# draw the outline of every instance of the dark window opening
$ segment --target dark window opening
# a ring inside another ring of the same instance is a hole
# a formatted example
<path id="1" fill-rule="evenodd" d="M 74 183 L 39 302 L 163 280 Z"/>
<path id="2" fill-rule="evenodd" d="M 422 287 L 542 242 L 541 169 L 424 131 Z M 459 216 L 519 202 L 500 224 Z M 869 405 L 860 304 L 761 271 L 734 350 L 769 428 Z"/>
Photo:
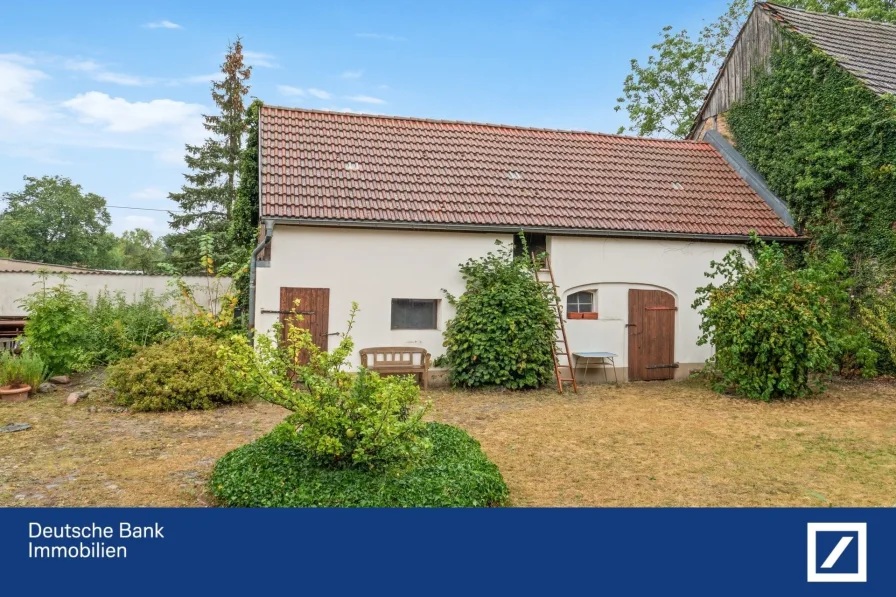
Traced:
<path id="1" fill-rule="evenodd" d="M 533 251 L 537 256 L 547 251 L 547 235 L 538 233 L 524 233 L 525 240 L 528 248 L 528 253 L 524 256 L 529 257 Z M 514 248 L 514 256 L 518 257 L 523 256 L 524 252 L 522 242 L 518 233 L 513 236 Z"/>
<path id="2" fill-rule="evenodd" d="M 567 298 L 567 313 L 590 313 L 595 311 L 594 306 L 594 293 L 589 291 L 583 291 L 570 294 Z"/>
<path id="3" fill-rule="evenodd" d="M 438 299 L 392 299 L 391 310 L 391 329 L 437 329 L 437 323 Z"/>

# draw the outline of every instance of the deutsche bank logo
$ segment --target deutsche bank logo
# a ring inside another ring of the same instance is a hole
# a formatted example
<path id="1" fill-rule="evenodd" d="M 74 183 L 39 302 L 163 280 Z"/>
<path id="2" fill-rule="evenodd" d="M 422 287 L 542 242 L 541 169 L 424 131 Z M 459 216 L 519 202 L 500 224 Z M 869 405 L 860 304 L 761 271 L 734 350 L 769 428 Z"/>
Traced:
<path id="1" fill-rule="evenodd" d="M 807 548 L 808 582 L 867 582 L 867 523 L 807 523 Z"/>

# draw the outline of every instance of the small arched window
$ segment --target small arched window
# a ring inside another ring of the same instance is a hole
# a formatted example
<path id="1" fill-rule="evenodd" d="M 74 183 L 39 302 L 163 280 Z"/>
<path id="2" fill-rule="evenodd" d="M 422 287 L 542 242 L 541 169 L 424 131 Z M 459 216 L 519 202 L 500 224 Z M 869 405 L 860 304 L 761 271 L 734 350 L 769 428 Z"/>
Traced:
<path id="1" fill-rule="evenodd" d="M 567 300 L 567 313 L 590 313 L 595 312 L 595 292 L 591 291 L 581 291 L 568 295 Z"/>

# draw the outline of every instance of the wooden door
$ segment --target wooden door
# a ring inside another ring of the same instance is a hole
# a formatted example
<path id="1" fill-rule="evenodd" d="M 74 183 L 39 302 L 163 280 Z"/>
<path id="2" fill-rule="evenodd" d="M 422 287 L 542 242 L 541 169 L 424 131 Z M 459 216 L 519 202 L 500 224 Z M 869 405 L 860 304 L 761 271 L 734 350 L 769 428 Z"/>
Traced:
<path id="1" fill-rule="evenodd" d="M 283 326 L 284 340 L 288 326 L 294 326 L 309 330 L 316 345 L 324 351 L 328 350 L 329 292 L 329 288 L 300 288 L 280 287 L 280 321 Z M 289 314 L 295 307 L 296 298 L 301 302 L 295 312 L 302 315 L 300 322 Z"/>
<path id="2" fill-rule="evenodd" d="M 628 352 L 628 373 L 630 381 L 645 380 L 664 380 L 673 378 L 677 367 L 674 356 L 674 337 L 676 309 L 674 296 L 666 292 L 658 290 L 637 290 L 633 289 L 629 291 Z"/>

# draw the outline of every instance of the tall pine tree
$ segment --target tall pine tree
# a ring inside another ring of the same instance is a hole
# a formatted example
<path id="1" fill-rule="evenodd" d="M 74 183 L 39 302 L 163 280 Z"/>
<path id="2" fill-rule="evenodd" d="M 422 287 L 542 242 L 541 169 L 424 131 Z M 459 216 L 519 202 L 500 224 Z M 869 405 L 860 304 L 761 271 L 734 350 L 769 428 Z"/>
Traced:
<path id="1" fill-rule="evenodd" d="M 168 197 L 178 204 L 181 213 L 171 214 L 170 225 L 176 232 L 166 237 L 166 244 L 174 250 L 172 261 L 183 270 L 199 268 L 199 240 L 202 235 L 212 234 L 216 240 L 217 250 L 228 252 L 228 231 L 237 191 L 244 133 L 246 129 L 244 98 L 250 89 L 246 83 L 251 75 L 251 67 L 244 64 L 242 39 L 238 37 L 229 47 L 221 68 L 224 78 L 212 82 L 211 91 L 212 98 L 220 114 L 204 115 L 204 126 L 212 135 L 201 145 L 186 145 L 185 161 L 191 172 L 185 174 L 186 183 L 178 193 L 171 193 Z"/>

